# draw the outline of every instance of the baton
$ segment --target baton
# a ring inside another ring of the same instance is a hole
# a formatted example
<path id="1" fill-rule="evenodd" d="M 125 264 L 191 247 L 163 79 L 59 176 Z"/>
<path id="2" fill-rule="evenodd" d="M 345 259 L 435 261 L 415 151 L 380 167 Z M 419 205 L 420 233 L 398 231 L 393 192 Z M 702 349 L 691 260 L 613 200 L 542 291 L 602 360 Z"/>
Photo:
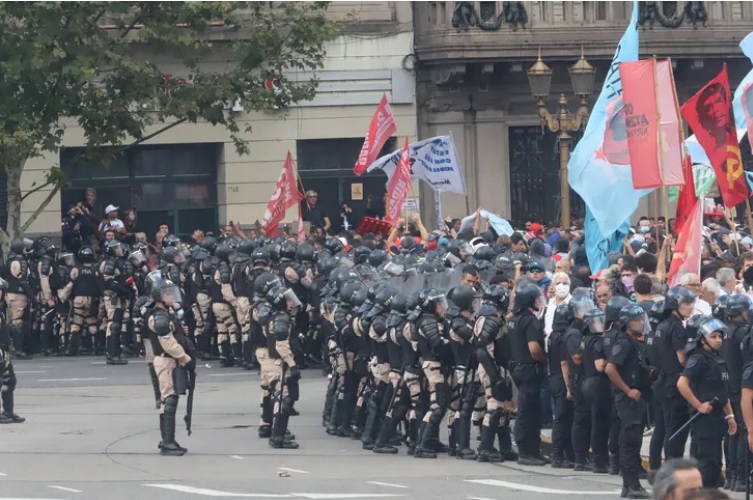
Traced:
<path id="1" fill-rule="evenodd" d="M 699 411 L 691 417 L 669 438 L 669 442 L 673 440 L 692 424 L 698 417 L 703 414 Z M 719 397 L 714 397 L 710 403 L 712 406 L 716 406 L 719 402 Z"/>

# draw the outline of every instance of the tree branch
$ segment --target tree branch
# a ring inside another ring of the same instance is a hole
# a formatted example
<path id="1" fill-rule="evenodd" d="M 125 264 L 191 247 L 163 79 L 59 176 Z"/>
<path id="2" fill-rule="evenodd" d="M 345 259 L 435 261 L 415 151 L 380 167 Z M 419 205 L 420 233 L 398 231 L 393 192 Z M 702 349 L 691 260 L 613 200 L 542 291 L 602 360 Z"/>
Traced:
<path id="1" fill-rule="evenodd" d="M 45 199 L 40 205 L 32 214 L 28 220 L 24 223 L 20 229 L 20 233 L 24 234 L 29 227 L 39 216 L 50 203 L 60 189 L 60 186 L 55 186 Z"/>
<path id="2" fill-rule="evenodd" d="M 134 17 L 132 21 L 129 26 L 127 26 L 124 32 L 120 34 L 120 40 L 124 39 L 134 28 L 139 22 L 149 7 L 149 4 L 145 4 L 144 2 L 140 2 L 140 9 L 138 13 Z"/>
<path id="3" fill-rule="evenodd" d="M 52 184 L 51 180 L 46 182 L 28 191 L 21 197 L 21 201 L 23 201 L 29 196 L 34 193 L 39 191 Z"/>
<path id="4" fill-rule="evenodd" d="M 169 124 L 158 130 L 131 143 L 123 146 L 119 148 L 114 151 L 115 154 L 123 152 L 155 137 L 178 125 L 188 121 L 188 118 L 182 118 L 170 124 Z"/>

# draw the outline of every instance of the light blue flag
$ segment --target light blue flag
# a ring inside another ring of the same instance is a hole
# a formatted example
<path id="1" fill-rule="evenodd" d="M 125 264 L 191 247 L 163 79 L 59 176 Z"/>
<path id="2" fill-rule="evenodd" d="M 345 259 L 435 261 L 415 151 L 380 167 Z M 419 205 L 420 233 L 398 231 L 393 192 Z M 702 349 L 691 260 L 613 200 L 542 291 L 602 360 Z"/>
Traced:
<path id="1" fill-rule="evenodd" d="M 611 252 L 621 252 L 624 239 L 627 235 L 629 231 L 629 222 L 625 221 L 609 238 L 602 237 L 597 224 L 590 210 L 587 205 L 586 210 L 584 229 L 585 237 L 585 245 L 590 269 L 592 273 L 596 273 L 597 271 L 608 267 L 608 254 Z"/>
<path id="2" fill-rule="evenodd" d="M 753 172 L 747 171 L 745 173 L 747 182 L 749 187 L 750 191 L 753 192 Z"/>
<path id="3" fill-rule="evenodd" d="M 605 141 L 605 135 L 612 136 L 613 130 L 607 131 L 608 123 L 619 126 L 622 118 L 615 113 L 621 109 L 622 88 L 618 67 L 621 62 L 637 61 L 639 53 L 639 35 L 637 27 L 638 5 L 637 0 L 633 4 L 633 10 L 630 21 L 623 36 L 620 41 L 605 79 L 603 88 L 595 104 L 583 136 L 574 150 L 568 164 L 568 180 L 570 185 L 581 197 L 591 211 L 594 220 L 600 229 L 602 235 L 611 235 L 621 227 L 637 208 L 640 198 L 652 190 L 634 190 L 630 165 L 616 164 L 611 162 L 617 161 L 612 150 L 616 149 L 627 150 L 626 138 L 622 141 Z M 614 133 L 624 134 L 624 122 L 621 128 Z M 623 153 L 621 163 L 625 161 Z"/>

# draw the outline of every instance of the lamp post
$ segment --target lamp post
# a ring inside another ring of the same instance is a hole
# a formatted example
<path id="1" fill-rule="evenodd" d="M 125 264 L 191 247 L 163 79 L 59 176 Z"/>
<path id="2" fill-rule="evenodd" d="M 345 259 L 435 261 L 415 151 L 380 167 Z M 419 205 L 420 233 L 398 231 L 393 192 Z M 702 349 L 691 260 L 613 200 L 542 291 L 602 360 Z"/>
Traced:
<path id="1" fill-rule="evenodd" d="M 568 179 L 568 165 L 572 135 L 586 125 L 588 114 L 588 100 L 593 88 L 596 70 L 587 62 L 581 47 L 581 57 L 573 66 L 569 68 L 569 72 L 574 93 L 580 100 L 580 104 L 574 115 L 568 109 L 568 100 L 564 93 L 560 95 L 559 104 L 559 111 L 554 115 L 549 112 L 546 101 L 549 96 L 553 71 L 542 61 L 540 48 L 536 63 L 527 72 L 532 95 L 536 102 L 543 132 L 545 127 L 553 133 L 558 134 L 560 145 L 560 184 L 561 226 L 570 227 L 570 197 Z"/>

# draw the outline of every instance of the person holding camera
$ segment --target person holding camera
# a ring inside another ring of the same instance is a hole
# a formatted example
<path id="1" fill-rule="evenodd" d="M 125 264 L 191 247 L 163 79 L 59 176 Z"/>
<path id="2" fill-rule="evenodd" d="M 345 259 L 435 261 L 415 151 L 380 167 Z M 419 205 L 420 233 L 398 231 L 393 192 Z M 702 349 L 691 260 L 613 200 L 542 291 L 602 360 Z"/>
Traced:
<path id="1" fill-rule="evenodd" d="M 70 207 L 61 222 L 61 227 L 63 243 L 65 249 L 75 254 L 82 245 L 87 234 L 93 234 L 94 228 L 90 220 L 81 207 L 80 203 Z"/>

